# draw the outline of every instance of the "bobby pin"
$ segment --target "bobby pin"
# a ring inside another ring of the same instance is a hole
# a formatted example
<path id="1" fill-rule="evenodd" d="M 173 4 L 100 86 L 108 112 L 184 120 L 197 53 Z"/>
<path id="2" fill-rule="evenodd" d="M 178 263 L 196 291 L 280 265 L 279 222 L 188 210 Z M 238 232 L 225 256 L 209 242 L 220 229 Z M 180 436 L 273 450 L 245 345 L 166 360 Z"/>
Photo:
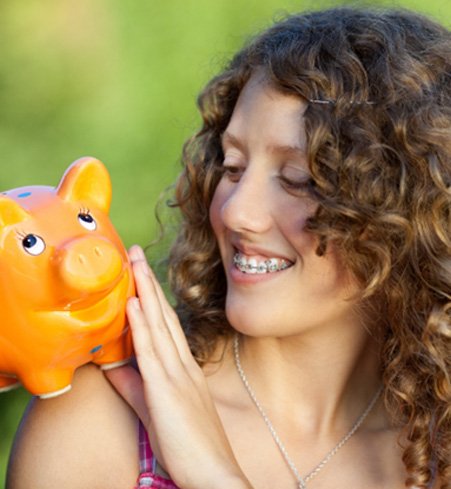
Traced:
<path id="1" fill-rule="evenodd" d="M 337 100 L 317 99 L 309 99 L 307 100 L 311 103 L 320 104 L 335 104 Z M 361 101 L 363 102 L 355 101 L 351 100 L 350 102 L 349 100 L 349 104 L 358 104 L 356 105 L 364 104 L 369 105 L 373 105 L 376 103 L 373 101 Z"/>

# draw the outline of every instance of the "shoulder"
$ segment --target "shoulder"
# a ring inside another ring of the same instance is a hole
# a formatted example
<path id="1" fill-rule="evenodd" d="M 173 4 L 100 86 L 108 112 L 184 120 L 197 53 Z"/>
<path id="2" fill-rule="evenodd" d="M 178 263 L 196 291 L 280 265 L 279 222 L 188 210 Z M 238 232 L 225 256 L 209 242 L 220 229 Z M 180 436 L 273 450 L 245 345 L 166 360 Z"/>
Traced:
<path id="1" fill-rule="evenodd" d="M 97 488 L 119 488 L 124 489 L 133 487 L 138 475 L 138 458 L 137 419 L 126 404 L 113 389 L 101 371 L 92 365 L 79 368 L 74 378 L 72 391 L 54 399 L 42 400 L 34 399 L 30 404 L 18 430 L 14 444 L 8 470 L 7 489 L 44 488 L 48 489 L 59 488 L 69 489 L 82 487 Z"/>

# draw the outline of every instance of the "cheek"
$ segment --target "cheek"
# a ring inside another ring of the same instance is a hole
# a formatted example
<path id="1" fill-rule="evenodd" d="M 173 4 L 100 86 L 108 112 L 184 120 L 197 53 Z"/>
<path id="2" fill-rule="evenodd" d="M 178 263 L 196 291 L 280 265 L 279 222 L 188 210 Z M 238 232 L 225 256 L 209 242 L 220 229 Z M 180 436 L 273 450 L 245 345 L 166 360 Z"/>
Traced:
<path id="1" fill-rule="evenodd" d="M 209 219 L 214 233 L 217 237 L 220 232 L 222 227 L 223 227 L 222 223 L 221 210 L 223 205 L 224 199 L 223 192 L 221 192 L 220 183 L 216 189 L 211 202 L 209 210 Z"/>
<path id="2" fill-rule="evenodd" d="M 333 292 L 345 301 L 350 301 L 357 295 L 360 289 L 355 279 L 350 271 L 344 265 L 343 261 L 339 252 L 336 248 L 333 243 L 329 243 L 325 255 L 321 257 L 317 257 L 311 261 L 316 268 L 320 270 L 325 290 L 329 289 L 329 292 Z"/>
<path id="3" fill-rule="evenodd" d="M 316 203 L 307 200 L 303 201 L 298 200 L 294 201 L 287 200 L 278 208 L 276 220 L 279 229 L 284 236 L 286 240 L 290 242 L 295 249 L 299 249 L 305 251 L 318 248 L 319 240 L 312 234 L 304 230 L 308 219 L 314 215 L 317 207 Z"/>

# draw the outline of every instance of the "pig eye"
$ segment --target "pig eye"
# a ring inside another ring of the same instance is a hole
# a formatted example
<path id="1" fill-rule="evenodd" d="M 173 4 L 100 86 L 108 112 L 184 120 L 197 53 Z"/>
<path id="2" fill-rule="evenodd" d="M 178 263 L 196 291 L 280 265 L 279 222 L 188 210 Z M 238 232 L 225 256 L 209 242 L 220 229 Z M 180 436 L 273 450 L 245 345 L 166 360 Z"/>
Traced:
<path id="1" fill-rule="evenodd" d="M 35 256 L 40 254 L 44 251 L 45 247 L 45 243 L 42 238 L 36 235 L 32 234 L 27 234 L 22 240 L 22 245 L 26 252 L 30 254 Z"/>
<path id="2" fill-rule="evenodd" d="M 89 212 L 80 212 L 78 215 L 78 219 L 81 225 L 88 230 L 91 231 L 95 230 L 97 226 L 96 222 L 92 216 Z"/>

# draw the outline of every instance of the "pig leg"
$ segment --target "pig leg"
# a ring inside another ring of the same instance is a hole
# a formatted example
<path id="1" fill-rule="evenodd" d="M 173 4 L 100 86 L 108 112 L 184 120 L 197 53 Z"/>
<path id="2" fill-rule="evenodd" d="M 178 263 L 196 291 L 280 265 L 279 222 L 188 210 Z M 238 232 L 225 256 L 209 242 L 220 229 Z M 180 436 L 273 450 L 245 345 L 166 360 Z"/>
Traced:
<path id="1" fill-rule="evenodd" d="M 36 369 L 21 377 L 22 383 L 27 390 L 33 394 L 43 399 L 55 397 L 60 395 L 70 390 L 74 369 L 64 369 L 52 370 L 44 369 L 40 370 Z"/>
<path id="2" fill-rule="evenodd" d="M 6 392 L 10 390 L 14 389 L 20 386 L 20 382 L 17 378 L 8 376 L 4 376 L 0 375 L 0 393 Z"/>
<path id="3" fill-rule="evenodd" d="M 92 361 L 96 364 L 100 366 L 102 370 L 105 370 L 123 365 L 130 361 L 133 351 L 131 335 L 128 327 L 120 337 L 106 344 L 99 352 L 98 356 L 95 356 Z"/>

